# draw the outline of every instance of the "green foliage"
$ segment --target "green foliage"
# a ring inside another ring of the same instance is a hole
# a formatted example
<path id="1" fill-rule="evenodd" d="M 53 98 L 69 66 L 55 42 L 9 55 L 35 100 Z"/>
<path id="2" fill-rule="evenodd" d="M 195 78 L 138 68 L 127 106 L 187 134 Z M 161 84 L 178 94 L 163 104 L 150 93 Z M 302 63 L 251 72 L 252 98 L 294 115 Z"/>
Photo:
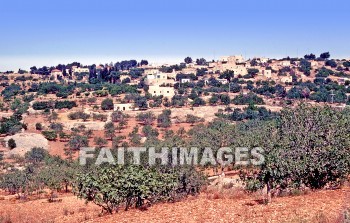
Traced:
<path id="1" fill-rule="evenodd" d="M 34 110 L 44 110 L 48 108 L 52 108 L 49 102 L 47 101 L 37 101 L 35 102 L 34 102 L 32 106 Z"/>
<path id="2" fill-rule="evenodd" d="M 309 62 L 309 61 L 305 59 L 301 59 L 300 64 L 299 70 L 302 72 L 307 76 L 311 75 L 310 74 L 311 68 L 311 62 Z"/>
<path id="3" fill-rule="evenodd" d="M 0 188 L 12 194 L 20 193 L 26 191 L 28 187 L 28 178 L 25 173 L 24 171 L 15 170 L 15 171 L 2 175 L 0 181 Z"/>
<path id="4" fill-rule="evenodd" d="M 240 84 L 236 83 L 229 83 L 230 85 L 230 89 L 228 90 L 232 93 L 236 93 L 240 92 L 242 88 Z"/>
<path id="5" fill-rule="evenodd" d="M 114 108 L 113 99 L 107 98 L 103 100 L 101 104 L 101 109 L 104 110 L 113 110 Z"/>
<path id="6" fill-rule="evenodd" d="M 43 128 L 42 124 L 40 123 L 36 123 L 35 126 L 36 130 L 37 130 L 41 131 Z"/>
<path id="7" fill-rule="evenodd" d="M 50 123 L 49 128 L 54 131 L 58 132 L 62 132 L 63 130 L 63 124 L 61 123 Z"/>
<path id="8" fill-rule="evenodd" d="M 167 128 L 171 126 L 171 111 L 170 109 L 166 109 L 164 110 L 163 110 L 161 114 L 158 116 L 157 121 L 158 126 L 162 128 Z"/>
<path id="9" fill-rule="evenodd" d="M 33 147 L 31 150 L 25 153 L 25 157 L 26 161 L 36 164 L 37 164 L 43 161 L 48 157 L 49 157 L 49 153 L 44 149 L 40 147 Z"/>
<path id="10" fill-rule="evenodd" d="M 155 121 L 156 117 L 152 112 L 143 112 L 139 113 L 136 117 L 137 121 L 142 122 L 143 122 L 144 125 L 153 125 L 151 124 Z"/>
<path id="11" fill-rule="evenodd" d="M 4 118 L 4 116 L 0 122 L 0 133 L 3 134 L 14 134 L 18 132 L 22 129 L 22 124 L 20 121 L 21 119 L 21 115 L 17 116 L 15 113 L 14 115 L 8 118 Z"/>
<path id="12" fill-rule="evenodd" d="M 105 121 L 103 122 L 107 121 L 107 115 L 103 114 L 92 113 L 94 114 L 92 116 L 93 120 Z"/>
<path id="13" fill-rule="evenodd" d="M 345 61 L 344 63 L 343 61 L 343 66 L 347 68 L 349 68 L 350 66 L 350 61 Z"/>
<path id="14" fill-rule="evenodd" d="M 115 135 L 115 127 L 113 122 L 107 122 L 104 127 L 105 131 L 105 137 L 108 138 L 112 139 Z"/>
<path id="15" fill-rule="evenodd" d="M 136 98 L 135 96 L 134 103 L 135 101 L 135 106 L 136 106 L 140 109 L 147 109 L 148 107 L 147 98 L 142 96 L 137 96 Z"/>
<path id="16" fill-rule="evenodd" d="M 88 140 L 87 136 L 83 135 L 75 134 L 71 136 L 67 144 L 67 145 L 69 148 L 69 149 L 74 151 L 78 150 L 82 147 L 87 147 L 88 145 Z"/>
<path id="17" fill-rule="evenodd" d="M 145 125 L 142 130 L 142 133 L 146 136 L 144 137 L 150 138 L 154 138 L 158 137 L 159 133 L 157 129 L 155 128 L 151 128 L 153 127 L 149 125 Z"/>
<path id="18" fill-rule="evenodd" d="M 225 79 L 229 81 L 234 78 L 234 71 L 230 70 L 228 70 L 224 71 L 224 72 L 220 74 L 219 78 L 221 79 Z"/>
<path id="19" fill-rule="evenodd" d="M 267 122 L 261 122 L 257 125 L 244 129 L 251 135 L 247 138 L 243 135 L 238 135 L 242 146 L 253 143 L 263 147 L 265 151 L 265 163 L 260 166 L 260 170 L 257 175 L 256 169 L 243 177 L 249 184 L 253 182 L 259 181 L 262 186 L 267 184 L 268 190 L 272 189 L 299 188 L 304 186 L 317 189 L 327 186 L 336 186 L 340 185 L 350 172 L 350 158 L 348 154 L 348 149 L 350 146 L 350 132 L 347 130 L 350 123 L 350 110 L 346 109 L 341 111 L 327 107 L 314 107 L 306 105 L 301 105 L 294 109 L 286 109 L 282 110 L 280 117 L 273 126 Z M 261 140 L 261 145 L 257 144 Z"/>
<path id="20" fill-rule="evenodd" d="M 321 53 L 320 56 L 321 59 L 326 59 L 330 58 L 330 53 L 328 52 L 323 52 L 325 53 Z"/>
<path id="21" fill-rule="evenodd" d="M 245 95 L 241 94 L 237 96 L 233 99 L 233 103 L 237 105 L 243 105 L 256 104 L 260 105 L 264 104 L 264 103 L 263 99 L 252 93 L 250 93 Z"/>
<path id="22" fill-rule="evenodd" d="M 89 104 L 93 104 L 96 103 L 97 99 L 96 97 L 91 97 L 87 99 L 87 101 Z"/>
<path id="23" fill-rule="evenodd" d="M 75 101 L 71 101 L 65 100 L 63 101 L 56 101 L 55 103 L 55 107 L 56 109 L 60 109 L 64 108 L 71 109 L 74 107 L 77 107 L 77 105 Z"/>
<path id="24" fill-rule="evenodd" d="M 276 92 L 276 87 L 272 84 L 270 82 L 264 81 L 264 83 L 263 81 L 261 85 L 260 82 L 257 82 L 258 87 L 254 89 L 253 88 L 253 92 L 257 93 L 258 94 L 267 96 L 272 97 L 273 97 L 273 96 Z"/>
<path id="25" fill-rule="evenodd" d="M 79 175 L 74 186 L 76 195 L 80 198 L 84 199 L 88 202 L 92 202 L 100 206 L 109 213 L 116 212 L 123 203 L 126 211 L 133 205 L 138 208 L 142 207 L 146 201 L 153 203 L 164 201 L 169 201 L 181 198 L 191 194 L 197 194 L 204 182 L 200 176 L 195 170 L 191 169 L 187 171 L 183 170 L 179 170 L 146 168 L 141 166 L 126 165 L 120 166 L 115 165 L 98 168 L 94 171 Z"/>
<path id="26" fill-rule="evenodd" d="M 174 95 L 171 100 L 171 105 L 176 107 L 180 107 L 184 106 L 187 102 L 187 100 L 188 100 L 186 96 L 178 95 Z"/>
<path id="27" fill-rule="evenodd" d="M 1 93 L 1 95 L 5 98 L 3 99 L 8 100 L 13 97 L 17 95 L 21 92 L 22 89 L 21 89 L 20 85 L 14 84 L 12 84 L 6 87 L 5 88 Z"/>
<path id="28" fill-rule="evenodd" d="M 219 96 L 217 94 L 213 94 L 209 100 L 209 104 L 212 105 L 216 105 L 217 104 L 219 100 Z"/>
<path id="29" fill-rule="evenodd" d="M 253 77 L 257 75 L 259 72 L 259 70 L 254 68 L 251 68 L 247 70 L 249 75 L 253 76 Z"/>
<path id="30" fill-rule="evenodd" d="M 203 122 L 204 120 L 205 119 L 195 116 L 196 115 L 187 114 L 186 117 L 186 122 L 191 124 L 192 125 L 199 122 Z"/>
<path id="31" fill-rule="evenodd" d="M 231 101 L 229 96 L 226 94 L 222 94 L 220 95 L 219 96 L 220 100 L 222 104 L 227 105 L 229 105 Z"/>
<path id="32" fill-rule="evenodd" d="M 331 68 L 336 68 L 337 66 L 337 64 L 335 60 L 326 60 L 325 65 L 328 66 L 333 67 Z"/>
<path id="33" fill-rule="evenodd" d="M 128 115 L 125 114 L 121 111 L 114 111 L 113 113 L 112 111 L 111 117 L 111 121 L 114 122 L 122 122 L 128 118 Z"/>
<path id="34" fill-rule="evenodd" d="M 8 145 L 10 149 L 12 149 L 16 148 L 17 145 L 16 144 L 15 140 L 11 138 L 8 140 Z"/>
<path id="35" fill-rule="evenodd" d="M 57 133 L 56 131 L 52 131 L 48 130 L 46 131 L 42 131 L 42 133 L 46 139 L 48 139 L 50 141 L 55 141 L 57 138 Z"/>
<path id="36" fill-rule="evenodd" d="M 112 85 L 108 85 L 108 91 L 111 96 L 113 96 L 128 93 L 137 93 L 137 87 L 132 85 L 124 84 L 124 83 L 122 84 Z"/>
<path id="37" fill-rule="evenodd" d="M 22 198 L 26 198 L 26 196 L 35 192 L 39 192 L 46 188 L 59 191 L 64 187 L 68 193 L 68 187 L 72 184 L 75 174 L 79 171 L 79 166 L 72 163 L 69 163 L 56 156 L 51 156 L 40 148 L 32 149 L 32 151 L 26 153 L 26 158 L 28 162 L 23 170 L 13 170 L 3 174 L 0 177 L 0 188 L 12 194 L 18 194 Z"/>
<path id="38" fill-rule="evenodd" d="M 198 69 L 197 67 L 196 74 L 197 78 L 199 76 L 204 76 L 208 70 L 207 68 L 202 68 Z"/>
<path id="39" fill-rule="evenodd" d="M 206 104 L 205 101 L 201 98 L 198 97 L 194 99 L 192 103 L 193 106 L 204 106 Z"/>
<path id="40" fill-rule="evenodd" d="M 75 86 L 73 85 L 63 85 L 53 82 L 43 82 L 45 83 L 40 83 L 34 90 L 33 86 L 31 90 L 30 88 L 30 91 L 35 91 L 39 94 L 44 94 L 42 95 L 49 94 L 56 94 L 57 97 L 66 97 L 69 95 L 73 94 Z"/>
<path id="41" fill-rule="evenodd" d="M 328 76 L 333 74 L 335 73 L 331 70 L 327 69 L 323 67 L 323 68 L 320 69 L 316 75 L 316 77 L 328 77 Z"/>
<path id="42" fill-rule="evenodd" d="M 66 100 L 62 101 L 55 101 L 57 102 L 49 101 L 38 101 L 34 102 L 32 106 L 34 110 L 44 110 L 49 108 L 50 109 L 52 108 L 61 109 L 65 108 L 70 109 L 74 107 L 77 107 L 77 105 L 75 101 L 71 101 Z"/>
<path id="43" fill-rule="evenodd" d="M 24 95 L 22 99 L 23 99 L 24 102 L 29 102 L 33 101 L 35 97 L 34 94 L 27 94 L 25 95 Z"/>
<path id="44" fill-rule="evenodd" d="M 78 111 L 76 112 L 72 112 L 68 114 L 68 118 L 72 120 L 83 119 L 81 120 L 85 121 L 90 118 L 90 115 L 82 111 Z"/>
<path id="45" fill-rule="evenodd" d="M 230 114 L 218 114 L 219 118 L 220 117 L 226 118 L 233 121 L 253 120 L 257 119 L 260 120 L 267 120 L 276 119 L 277 116 L 278 118 L 278 114 L 269 110 L 268 110 L 264 107 L 257 107 L 253 105 L 249 105 L 249 106 L 243 109 L 235 108 L 233 112 Z"/>
<path id="46" fill-rule="evenodd" d="M 302 91 L 302 88 L 298 87 L 294 87 L 290 89 L 287 93 L 286 97 L 290 99 L 300 99 L 304 98 Z"/>
<path id="47" fill-rule="evenodd" d="M 22 114 L 26 113 L 29 107 L 29 103 L 25 102 L 24 102 L 18 98 L 15 98 L 10 106 L 11 110 L 15 111 L 13 112 L 18 114 Z"/>
<path id="48" fill-rule="evenodd" d="M 129 133 L 130 142 L 133 144 L 131 145 L 138 146 L 140 145 L 141 137 L 139 133 L 139 129 L 138 126 L 135 126 L 132 131 L 133 132 Z"/>
<path id="49" fill-rule="evenodd" d="M 315 55 L 311 53 L 312 54 L 307 54 L 303 57 L 307 60 L 312 60 L 316 59 L 316 56 Z"/>
<path id="50" fill-rule="evenodd" d="M 193 62 L 192 58 L 190 57 L 186 57 L 184 60 L 185 63 L 188 64 Z"/>
<path id="51" fill-rule="evenodd" d="M 108 142 L 107 140 L 101 137 L 95 137 L 94 140 L 94 142 L 98 148 L 101 148 L 105 146 Z"/>
<path id="52" fill-rule="evenodd" d="M 163 66 L 159 69 L 161 72 L 170 73 L 174 71 L 172 70 L 179 71 L 183 69 L 186 68 L 186 64 L 182 63 L 180 65 L 176 64 L 176 65 L 167 66 Z"/>

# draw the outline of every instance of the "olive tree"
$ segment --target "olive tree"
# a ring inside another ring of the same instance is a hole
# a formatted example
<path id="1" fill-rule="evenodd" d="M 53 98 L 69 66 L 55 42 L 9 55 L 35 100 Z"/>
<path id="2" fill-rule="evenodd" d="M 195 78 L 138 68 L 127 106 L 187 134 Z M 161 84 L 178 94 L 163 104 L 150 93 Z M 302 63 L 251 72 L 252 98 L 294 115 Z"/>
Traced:
<path id="1" fill-rule="evenodd" d="M 260 126 L 265 126 L 258 131 L 251 131 L 255 129 L 245 129 L 249 132 L 250 138 L 241 135 L 236 137 L 246 142 L 257 142 L 260 138 L 265 150 L 265 162 L 257 173 L 245 175 L 244 179 L 246 180 L 248 186 L 257 189 L 266 185 L 268 190 L 268 201 L 271 198 L 269 193 L 272 189 L 281 190 L 288 188 L 295 188 L 308 187 L 312 189 L 317 189 L 332 185 L 337 186 L 341 184 L 350 172 L 350 156 L 347 154 L 350 147 L 350 134 L 349 130 L 350 118 L 350 109 L 338 110 L 328 107 L 321 107 L 315 106 L 301 105 L 295 109 L 290 108 L 282 110 L 279 120 L 278 120 L 273 127 L 260 122 Z"/>

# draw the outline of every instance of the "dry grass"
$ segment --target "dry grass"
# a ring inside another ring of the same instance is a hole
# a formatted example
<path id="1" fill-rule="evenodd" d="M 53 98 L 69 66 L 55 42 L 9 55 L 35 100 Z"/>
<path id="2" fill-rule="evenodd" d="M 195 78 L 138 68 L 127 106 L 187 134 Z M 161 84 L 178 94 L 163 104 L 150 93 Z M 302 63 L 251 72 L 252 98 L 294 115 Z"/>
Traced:
<path id="1" fill-rule="evenodd" d="M 232 188 L 219 190 L 215 188 L 207 188 L 205 192 L 207 199 L 242 199 L 247 198 L 247 194 L 246 193 L 243 189 L 239 188 L 235 188 L 231 187 Z"/>

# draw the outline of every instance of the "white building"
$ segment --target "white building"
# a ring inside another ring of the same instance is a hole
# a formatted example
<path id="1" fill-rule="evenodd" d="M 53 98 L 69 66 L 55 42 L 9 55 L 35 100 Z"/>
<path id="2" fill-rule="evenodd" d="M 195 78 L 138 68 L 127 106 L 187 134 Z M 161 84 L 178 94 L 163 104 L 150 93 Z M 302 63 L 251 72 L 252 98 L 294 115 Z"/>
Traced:
<path id="1" fill-rule="evenodd" d="M 271 78 L 272 76 L 272 70 L 262 70 L 262 75 L 268 78 Z"/>
<path id="2" fill-rule="evenodd" d="M 172 79 L 168 79 L 168 75 L 167 73 L 163 73 L 157 72 L 159 73 L 149 74 L 147 75 L 145 81 L 146 84 L 149 85 L 164 85 L 168 84 L 172 85 L 174 84 L 174 80 Z"/>
<path id="3" fill-rule="evenodd" d="M 159 96 L 164 95 L 162 96 L 170 98 L 173 97 L 175 94 L 175 92 L 173 87 L 165 87 L 153 85 L 154 86 L 149 86 L 149 88 L 148 92 L 153 96 Z"/>
<path id="4" fill-rule="evenodd" d="M 114 104 L 114 109 L 115 111 L 119 110 L 120 111 L 130 111 L 134 109 L 134 105 L 131 103 L 125 103 L 121 104 Z"/>
<path id="5" fill-rule="evenodd" d="M 280 61 L 280 65 L 284 67 L 287 67 L 291 65 L 291 62 L 288 60 L 282 60 L 284 61 Z"/>
<path id="6" fill-rule="evenodd" d="M 89 73 L 90 72 L 89 68 L 74 67 L 72 67 L 72 71 L 73 75 L 75 73 Z"/>
<path id="7" fill-rule="evenodd" d="M 190 83 L 191 81 L 191 79 L 189 78 L 183 78 L 183 80 L 182 78 L 180 82 L 183 83 Z"/>
<path id="8" fill-rule="evenodd" d="M 222 84 L 227 84 L 228 82 L 228 80 L 226 79 L 215 79 Z"/>

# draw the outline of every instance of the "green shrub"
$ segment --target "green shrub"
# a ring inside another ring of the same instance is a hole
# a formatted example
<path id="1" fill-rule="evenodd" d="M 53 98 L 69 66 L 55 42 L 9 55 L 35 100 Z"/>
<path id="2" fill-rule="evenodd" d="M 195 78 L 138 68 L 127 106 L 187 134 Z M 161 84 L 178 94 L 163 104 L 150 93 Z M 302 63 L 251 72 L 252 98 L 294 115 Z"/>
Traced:
<path id="1" fill-rule="evenodd" d="M 45 158 L 49 156 L 48 152 L 44 149 L 40 147 L 33 147 L 31 150 L 25 153 L 25 159 L 28 161 L 32 163 L 38 163 L 42 162 Z"/>
<path id="2" fill-rule="evenodd" d="M 246 95 L 241 94 L 237 96 L 233 99 L 233 103 L 237 105 L 243 105 L 256 104 L 260 105 L 264 104 L 264 100 L 256 95 L 252 93 L 250 93 Z"/>
<path id="3" fill-rule="evenodd" d="M 350 172 L 350 158 L 347 151 L 350 147 L 350 132 L 348 131 L 350 123 L 350 110 L 346 109 L 341 111 L 328 107 L 323 107 L 302 105 L 294 109 L 290 108 L 282 110 L 280 117 L 277 122 L 273 123 L 269 122 L 258 122 L 255 126 L 247 127 L 243 130 L 251 135 L 237 135 L 241 145 L 257 145 L 264 148 L 265 152 L 265 160 L 264 164 L 260 166 L 260 172 L 255 170 L 245 178 L 246 182 L 255 181 L 259 181 L 262 186 L 267 185 L 268 190 L 279 188 L 300 188 L 304 186 L 314 189 L 324 188 L 326 186 L 339 186 L 346 178 Z"/>
<path id="4" fill-rule="evenodd" d="M 58 109 L 66 108 L 70 109 L 74 107 L 77 107 L 77 105 L 75 101 L 71 101 L 66 100 L 62 101 L 57 101 L 55 104 L 55 108 Z"/>
<path id="5" fill-rule="evenodd" d="M 138 208 L 142 207 L 146 200 L 151 203 L 163 201 L 169 201 L 181 198 L 191 194 L 197 194 L 204 181 L 200 174 L 194 170 L 164 170 L 131 165 L 115 165 L 102 167 L 85 174 L 79 174 L 74 187 L 75 194 L 79 197 L 96 204 L 100 206 L 109 213 L 116 212 L 121 205 L 125 203 L 125 210 L 134 205 Z"/>
<path id="6" fill-rule="evenodd" d="M 73 112 L 68 114 L 68 118 L 72 120 L 83 119 L 81 120 L 85 121 L 90 118 L 90 115 L 86 113 L 85 113 L 82 111 L 76 111 L 78 112 Z"/>
<path id="7" fill-rule="evenodd" d="M 57 135 L 56 131 L 51 131 L 47 130 L 49 131 L 42 131 L 42 133 L 46 139 L 50 140 L 51 141 L 55 141 L 57 139 Z"/>
<path id="8" fill-rule="evenodd" d="M 38 102 L 34 102 L 32 106 L 34 110 L 44 110 L 48 108 L 52 108 L 51 107 L 48 101 L 36 101 Z"/>
<path id="9" fill-rule="evenodd" d="M 10 149 L 12 149 L 16 148 L 17 145 L 16 144 L 15 140 L 11 138 L 8 140 L 8 145 Z"/>
<path id="10" fill-rule="evenodd" d="M 107 98 L 103 100 L 101 104 L 101 109 L 104 110 L 113 110 L 114 108 L 113 100 L 109 98 Z"/>
<path id="11" fill-rule="evenodd" d="M 37 123 L 35 124 L 36 130 L 37 130 L 41 131 L 43 128 L 43 127 L 41 123 Z"/>

